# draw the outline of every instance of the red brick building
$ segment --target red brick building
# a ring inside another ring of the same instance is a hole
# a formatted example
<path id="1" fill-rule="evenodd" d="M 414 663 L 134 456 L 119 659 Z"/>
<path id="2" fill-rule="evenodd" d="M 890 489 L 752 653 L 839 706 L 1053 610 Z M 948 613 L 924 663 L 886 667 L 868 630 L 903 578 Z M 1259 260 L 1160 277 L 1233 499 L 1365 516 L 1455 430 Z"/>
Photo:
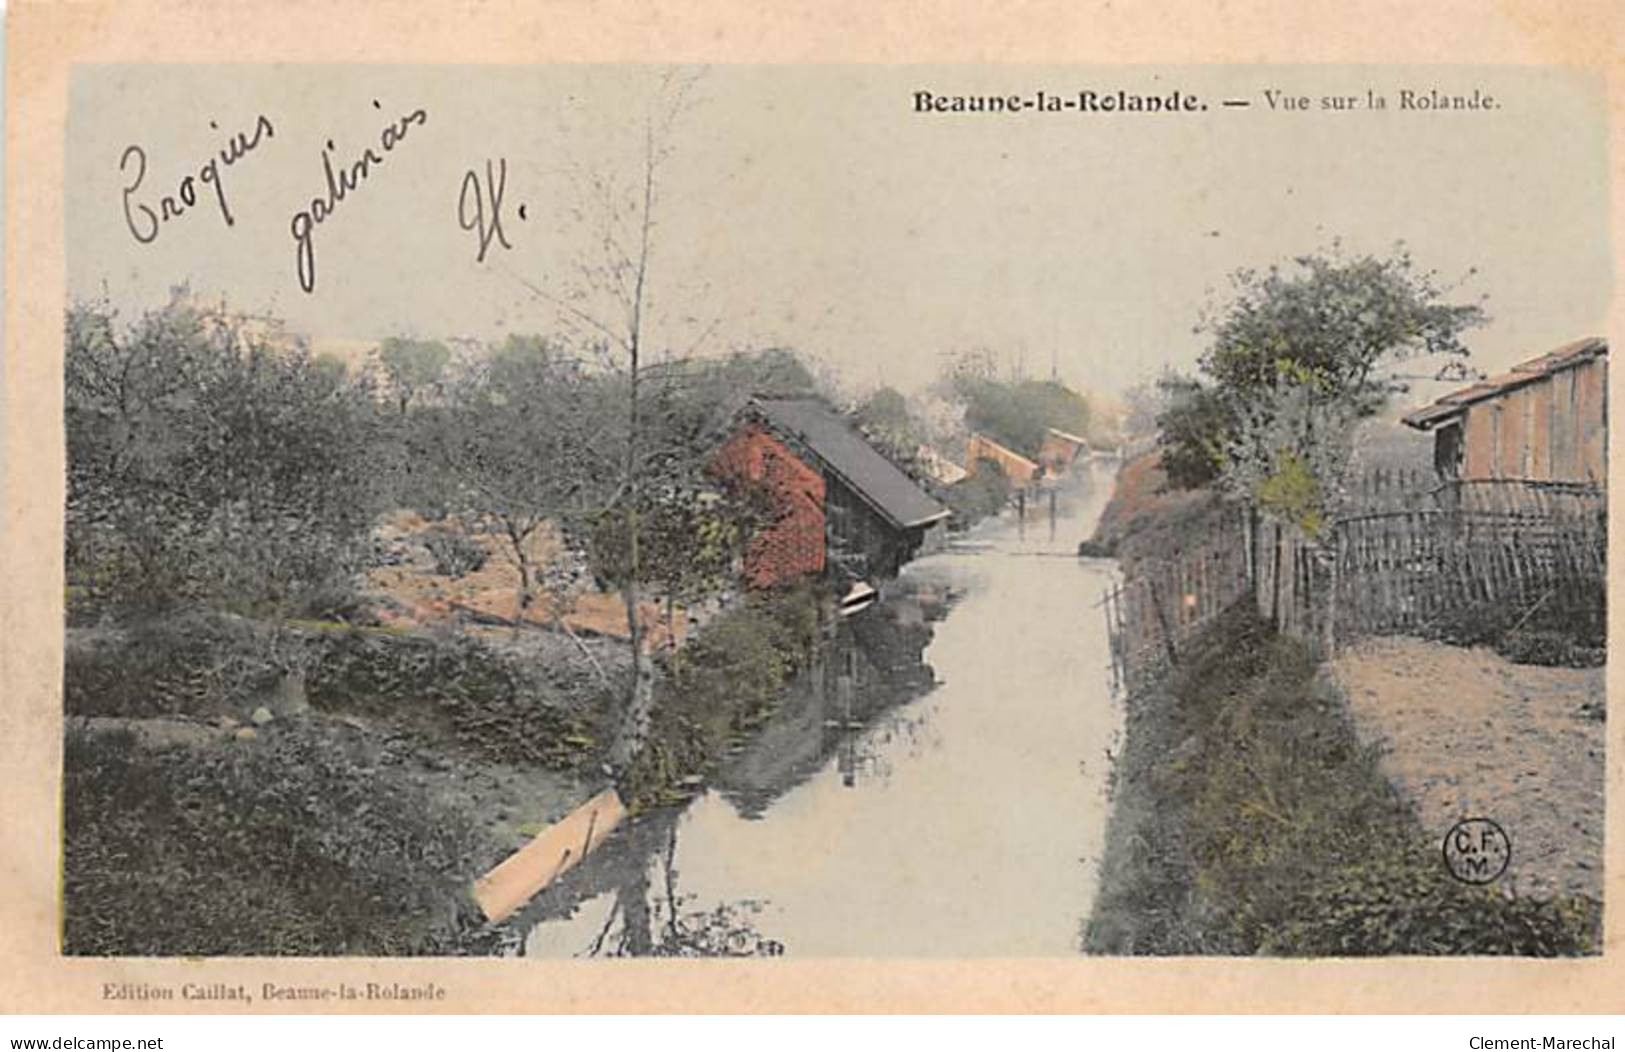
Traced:
<path id="1" fill-rule="evenodd" d="M 892 578 L 943 525 L 950 513 L 868 443 L 841 417 L 818 399 L 757 399 L 743 412 L 739 426 L 714 458 L 713 471 L 722 478 L 761 488 L 773 510 L 772 521 L 758 531 L 747 546 L 745 576 L 753 587 L 770 587 L 824 574 L 850 581 Z"/>
<path id="2" fill-rule="evenodd" d="M 825 483 L 821 474 L 801 461 L 788 447 L 759 422 L 749 420 L 718 450 L 712 469 L 721 477 L 762 489 L 776 519 L 758 530 L 747 544 L 744 576 L 752 587 L 770 587 L 821 574 L 825 568 Z"/>

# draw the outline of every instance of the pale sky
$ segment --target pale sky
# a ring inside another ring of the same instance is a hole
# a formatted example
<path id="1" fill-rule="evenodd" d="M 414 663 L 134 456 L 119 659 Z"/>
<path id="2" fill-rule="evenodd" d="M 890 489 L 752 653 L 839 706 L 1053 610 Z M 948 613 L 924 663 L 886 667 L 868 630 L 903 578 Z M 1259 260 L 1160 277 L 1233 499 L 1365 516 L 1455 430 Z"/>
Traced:
<path id="1" fill-rule="evenodd" d="M 932 380 L 944 353 L 979 346 L 1092 391 L 1113 392 L 1170 364 L 1188 368 L 1202 349 L 1191 329 L 1204 302 L 1238 266 L 1263 266 L 1341 239 L 1355 250 L 1382 250 L 1403 238 L 1421 263 L 1462 284 L 1465 299 L 1487 292 L 1492 324 L 1470 337 L 1479 366 L 1493 372 L 1579 336 L 1601 333 L 1613 277 L 1607 226 L 1605 119 L 1600 82 L 1570 71 L 1500 68 L 790 67 L 711 67 L 699 80 L 672 136 L 653 245 L 651 346 L 682 348 L 715 322 L 706 350 L 785 344 L 831 366 L 855 391 L 886 381 L 909 390 Z M 67 135 L 69 294 L 107 294 L 127 314 L 161 304 L 176 283 L 245 310 L 274 312 L 321 344 L 401 335 L 490 337 L 551 327 L 555 311 L 525 290 L 518 276 L 563 295 L 588 243 L 569 210 L 584 205 L 578 173 L 635 175 L 643 112 L 660 71 L 639 67 L 89 66 L 75 74 Z M 1212 108 L 1198 113 L 916 114 L 913 92 L 1072 95 L 1076 92 L 1194 93 Z M 217 166 L 235 225 L 226 227 L 211 184 L 194 184 L 199 203 L 139 244 L 125 219 L 123 187 L 137 174 L 132 144 L 144 151 L 147 172 L 129 203 L 153 207 L 262 114 L 275 130 L 233 166 Z M 300 291 L 290 222 L 326 191 L 321 150 L 330 138 L 336 166 L 372 146 L 385 160 L 314 229 L 316 291 Z M 493 244 L 479 264 L 475 237 L 457 222 L 462 175 L 500 157 L 508 161 L 503 227 L 512 249 Z M 1261 93 L 1364 95 L 1369 87 L 1389 98 L 1383 112 L 1272 112 Z M 1397 92 L 1437 87 L 1448 93 L 1490 92 L 1502 108 L 1468 112 L 1401 112 Z M 377 145 L 385 124 L 420 108 L 428 115 L 386 153 Z"/>

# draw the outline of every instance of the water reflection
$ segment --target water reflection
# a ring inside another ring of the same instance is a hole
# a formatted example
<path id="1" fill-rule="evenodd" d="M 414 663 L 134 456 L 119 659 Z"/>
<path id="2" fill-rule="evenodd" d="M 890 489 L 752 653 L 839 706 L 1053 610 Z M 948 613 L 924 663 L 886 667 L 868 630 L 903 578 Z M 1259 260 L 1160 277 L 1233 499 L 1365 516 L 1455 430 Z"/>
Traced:
<path id="1" fill-rule="evenodd" d="M 693 955 L 1034 955 L 1074 953 L 1077 927 L 1089 910 L 1106 816 L 1106 751 L 1122 720 L 1110 693 L 1104 623 L 1092 605 L 1112 571 L 1110 563 L 1072 555 L 1091 528 L 1110 482 L 1108 476 L 1058 499 L 1054 539 L 1045 513 L 1024 524 L 1006 521 L 910 566 L 881 603 L 840 623 L 821 662 L 799 683 L 751 743 L 729 758 L 707 789 L 685 807 L 640 815 L 529 906 L 518 923 L 529 930 L 525 952 L 536 956 Z"/>
<path id="2" fill-rule="evenodd" d="M 746 818 L 760 818 L 776 800 L 820 771 L 833 757 L 843 785 L 854 788 L 860 775 L 879 776 L 886 768 L 866 731 L 879 716 L 930 690 L 935 683 L 934 671 L 922 659 L 932 634 L 927 620 L 941 617 L 945 604 L 934 588 L 922 591 L 912 582 L 899 582 L 889 589 L 885 600 L 837 623 L 809 674 L 801 678 L 752 741 L 726 762 L 713 782 L 715 789 Z M 896 732 L 889 727 L 882 733 L 889 744 Z"/>
<path id="3" fill-rule="evenodd" d="M 668 956 L 672 957 L 777 956 L 783 953 L 783 945 L 756 932 L 753 920 L 763 904 L 752 900 L 718 904 L 709 908 L 693 908 L 696 896 L 679 892 L 676 864 L 677 823 L 664 817 L 650 825 L 653 831 L 665 830 L 666 844 L 646 866 L 626 866 L 623 878 L 611 894 L 599 898 L 607 901 L 603 923 L 593 940 L 576 956 Z"/>

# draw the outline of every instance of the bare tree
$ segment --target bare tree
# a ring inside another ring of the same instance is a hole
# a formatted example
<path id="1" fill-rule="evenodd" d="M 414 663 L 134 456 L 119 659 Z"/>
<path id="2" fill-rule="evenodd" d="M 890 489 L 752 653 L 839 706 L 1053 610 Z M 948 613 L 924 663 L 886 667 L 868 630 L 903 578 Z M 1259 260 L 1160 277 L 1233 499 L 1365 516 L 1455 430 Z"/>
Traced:
<path id="1" fill-rule="evenodd" d="M 618 470 L 608 477 L 603 507 L 625 518 L 628 566 L 619 583 L 627 621 L 632 673 L 620 724 L 609 751 L 608 761 L 617 774 L 625 771 L 642 750 L 648 736 L 653 705 L 654 670 L 643 621 L 641 528 L 638 521 L 649 477 L 680 470 L 684 452 L 654 438 L 644 388 L 650 363 L 651 287 L 664 172 L 672 157 L 674 127 L 688 105 L 695 76 L 673 71 L 665 74 L 644 116 L 639 157 L 630 180 L 610 171 L 583 176 L 578 191 L 585 204 L 578 215 L 592 227 L 594 253 L 579 263 L 576 288 L 561 292 L 521 277 L 522 283 L 538 298 L 554 307 L 567 327 L 589 343 L 619 378 L 620 420 Z M 691 345 L 674 356 L 683 359 L 715 331 L 716 322 L 702 327 Z"/>

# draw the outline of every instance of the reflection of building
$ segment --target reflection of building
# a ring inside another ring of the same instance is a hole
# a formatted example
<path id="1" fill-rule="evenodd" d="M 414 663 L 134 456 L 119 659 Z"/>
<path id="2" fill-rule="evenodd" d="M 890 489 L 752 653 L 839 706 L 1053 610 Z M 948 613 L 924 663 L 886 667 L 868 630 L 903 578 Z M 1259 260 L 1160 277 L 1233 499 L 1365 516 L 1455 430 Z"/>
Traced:
<path id="1" fill-rule="evenodd" d="M 991 461 L 996 464 L 1009 482 L 1015 487 L 1024 487 L 1032 482 L 1040 470 L 1038 464 L 1024 456 L 979 433 L 973 433 L 967 443 L 965 459 L 967 471 L 972 475 L 977 474 L 983 461 Z"/>
<path id="2" fill-rule="evenodd" d="M 745 410 L 738 428 L 717 454 L 713 468 L 721 477 L 757 486 L 771 504 L 774 520 L 755 534 L 747 550 L 746 577 L 755 586 L 773 586 L 828 571 L 859 579 L 892 577 L 942 527 L 951 512 L 921 490 L 906 474 L 871 446 L 840 416 L 819 400 L 757 398 Z"/>
<path id="3" fill-rule="evenodd" d="M 1407 425 L 1435 433 L 1435 466 L 1442 478 L 1463 480 L 1514 479 L 1606 484 L 1606 342 L 1598 337 L 1580 340 L 1518 365 L 1506 373 L 1457 390 L 1402 418 Z"/>
<path id="4" fill-rule="evenodd" d="M 785 692 L 768 721 L 756 731 L 751 741 L 725 764 L 714 783 L 743 815 L 760 815 L 773 801 L 825 768 L 833 758 L 835 770 L 845 786 L 852 786 L 872 772 L 875 758 L 865 742 L 874 724 L 935 686 L 935 674 L 923 658 L 933 633 L 928 621 L 941 613 L 940 605 L 929 611 L 917 590 L 918 582 L 904 578 L 890 599 L 835 623 L 808 670 Z"/>

